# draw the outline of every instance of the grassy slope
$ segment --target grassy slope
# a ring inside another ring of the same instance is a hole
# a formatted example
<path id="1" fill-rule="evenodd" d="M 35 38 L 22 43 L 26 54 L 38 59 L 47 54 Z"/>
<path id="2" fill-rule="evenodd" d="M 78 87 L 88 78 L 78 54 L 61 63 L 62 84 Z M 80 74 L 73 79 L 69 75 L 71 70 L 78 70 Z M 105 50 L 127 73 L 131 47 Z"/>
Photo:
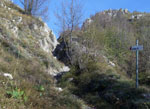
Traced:
<path id="1" fill-rule="evenodd" d="M 119 14 L 116 18 L 110 20 L 110 17 L 103 15 L 101 16 L 97 15 L 93 16 L 92 20 L 94 20 L 92 24 L 87 27 L 80 36 L 83 38 L 83 42 L 90 43 L 85 47 L 91 47 L 92 50 L 101 53 L 100 57 L 92 57 L 97 61 L 93 61 L 91 58 L 87 59 L 83 58 L 83 62 L 79 64 L 82 64 L 87 67 L 83 69 L 79 69 L 79 66 L 72 66 L 71 71 L 65 75 L 63 77 L 59 82 L 60 86 L 65 88 L 69 90 L 73 93 L 79 96 L 89 103 L 93 105 L 97 109 L 125 109 L 146 109 L 150 108 L 150 99 L 145 98 L 142 94 L 149 94 L 150 92 L 149 88 L 141 85 L 137 90 L 135 87 L 135 81 L 134 66 L 133 68 L 134 62 L 132 59 L 136 58 L 135 57 L 134 53 L 129 50 L 130 46 L 135 44 L 135 40 L 138 36 L 136 32 L 137 25 L 139 20 L 135 19 L 131 22 L 128 20 L 132 15 L 132 13 L 128 13 L 128 14 L 120 16 Z M 112 67 L 109 62 L 110 60 L 115 62 L 116 66 Z M 108 57 L 108 62 L 103 60 L 103 56 Z M 132 75 L 132 79 L 128 73 L 129 71 Z M 148 25 L 148 23 L 141 23 L 144 25 Z M 100 49 L 94 47 L 99 45 Z M 89 46 L 93 44 L 95 46 Z M 70 81 L 73 77 L 73 79 L 70 83 Z M 133 13 L 134 15 L 138 13 Z M 143 18 L 143 22 L 145 21 Z"/>
<path id="2" fill-rule="evenodd" d="M 4 2 L 6 6 L 11 8 L 11 10 L 9 10 L 0 6 L 0 62 L 0 108 L 15 109 L 61 109 L 75 109 L 80 108 L 80 103 L 72 98 L 71 97 L 68 93 L 62 92 L 62 93 L 55 90 L 54 86 L 54 82 L 53 78 L 49 75 L 47 73 L 47 67 L 51 67 L 55 69 L 61 68 L 62 64 L 55 59 L 53 58 L 52 54 L 45 53 L 42 49 L 40 49 L 36 43 L 37 41 L 36 36 L 38 36 L 38 31 L 34 31 L 29 28 L 29 24 L 35 23 L 38 25 L 43 25 L 43 23 L 35 18 L 31 16 L 24 15 L 22 10 L 13 4 L 8 2 Z M 5 20 L 11 21 L 11 23 L 19 28 L 18 33 L 18 38 L 13 32 L 8 29 Z M 17 25 L 16 22 L 12 22 L 12 20 L 19 16 L 23 18 L 22 24 Z M 8 78 L 2 76 L 3 73 L 11 73 L 14 79 L 12 81 Z"/>
<path id="3" fill-rule="evenodd" d="M 108 65 L 108 63 L 101 63 L 89 62 L 89 64 L 87 64 L 85 69 L 80 70 L 76 68 L 73 67 L 69 73 L 65 74 L 59 82 L 59 85 L 69 90 L 74 94 L 77 95 L 97 109 L 103 108 L 110 109 L 121 109 L 133 109 L 140 108 L 145 109 L 150 107 L 150 99 L 148 99 L 144 98 L 143 94 L 145 93 L 146 94 L 150 92 L 148 88 L 141 86 L 137 89 L 135 87 L 135 82 L 124 75 L 118 70 L 119 71 L 116 71 L 116 67 L 114 68 Z M 69 80 L 70 78 L 74 79 L 70 82 Z"/>

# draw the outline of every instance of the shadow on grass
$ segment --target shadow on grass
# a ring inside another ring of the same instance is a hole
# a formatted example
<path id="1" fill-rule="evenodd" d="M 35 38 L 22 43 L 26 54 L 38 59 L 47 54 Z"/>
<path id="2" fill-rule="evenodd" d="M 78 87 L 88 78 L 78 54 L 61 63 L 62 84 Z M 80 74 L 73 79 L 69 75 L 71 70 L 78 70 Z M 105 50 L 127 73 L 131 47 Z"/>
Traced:
<path id="1" fill-rule="evenodd" d="M 71 88 L 70 89 L 73 93 L 74 94 L 80 97 L 85 100 L 88 104 L 92 104 L 96 109 L 106 108 L 107 109 L 140 109 L 150 108 L 150 102 L 147 100 L 149 99 L 144 98 L 143 94 L 145 93 L 149 93 L 145 90 L 140 88 L 138 89 L 136 89 L 133 82 L 132 81 L 122 80 L 119 76 L 115 75 L 111 74 L 113 75 L 100 74 L 96 73 L 82 72 L 80 75 L 76 76 L 72 82 L 74 86 Z"/>

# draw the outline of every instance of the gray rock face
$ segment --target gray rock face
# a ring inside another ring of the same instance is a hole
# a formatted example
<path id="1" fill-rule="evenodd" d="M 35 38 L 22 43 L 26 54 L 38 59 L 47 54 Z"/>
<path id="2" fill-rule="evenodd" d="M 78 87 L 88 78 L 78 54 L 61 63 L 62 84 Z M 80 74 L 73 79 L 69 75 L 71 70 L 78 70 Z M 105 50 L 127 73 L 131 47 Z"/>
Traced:
<path id="1" fill-rule="evenodd" d="M 50 68 L 49 70 L 48 68 L 48 73 L 54 77 L 60 75 L 61 75 L 65 72 L 71 71 L 70 70 L 70 68 L 66 66 L 64 66 L 59 69 L 58 70 Z"/>
<path id="2" fill-rule="evenodd" d="M 124 13 L 128 13 L 128 9 L 126 9 L 125 8 Z"/>
<path id="3" fill-rule="evenodd" d="M 36 38 L 39 43 L 39 46 L 45 51 L 49 53 L 53 51 L 58 43 L 56 38 L 52 31 L 52 29 L 51 31 L 45 22 L 43 25 L 42 25 L 37 22 L 41 22 L 43 21 L 38 19 L 36 23 L 36 21 L 33 21 L 34 22 L 29 21 L 30 19 L 27 17 L 22 17 L 24 16 L 20 13 L 16 12 L 15 14 L 11 12 L 14 11 L 18 11 L 14 9 L 12 9 L 5 4 L 8 2 L 12 2 L 9 0 L 1 0 L 0 3 L 0 7 L 4 9 L 5 9 L 5 13 L 8 9 L 8 11 L 5 16 L 7 17 L 1 17 L 0 15 L 0 23 L 3 23 L 3 25 L 5 28 L 10 30 L 10 33 L 11 31 L 14 37 L 15 35 L 16 39 L 18 36 L 18 38 L 21 36 L 17 34 L 21 31 L 19 29 L 21 28 L 22 30 L 23 31 L 25 31 L 23 27 L 22 29 L 21 26 L 25 25 L 24 26 L 28 23 L 26 22 L 31 22 L 31 23 L 27 25 L 33 26 L 31 27 L 33 28 L 29 28 L 32 29 L 32 31 L 28 30 L 29 32 L 28 34 L 32 33 L 30 34 L 35 38 Z M 26 30 L 27 29 L 29 29 L 27 26 Z M 38 36 L 36 33 L 38 32 Z M 34 18 L 32 19 L 33 20 L 34 20 Z M 34 33 L 36 34 L 32 34 L 33 33 Z M 8 16 L 7 14 L 8 12 Z"/>
<path id="4" fill-rule="evenodd" d="M 139 19 L 145 15 L 143 14 L 138 14 L 137 15 L 133 15 L 132 14 L 131 19 Z"/>
<path id="5" fill-rule="evenodd" d="M 12 80 L 13 78 L 12 74 L 8 73 L 4 73 L 2 72 L 1 71 L 0 76 L 3 76 L 7 78 Z"/>
<path id="6" fill-rule="evenodd" d="M 35 32 L 39 30 L 40 30 L 39 32 L 39 36 L 32 36 L 35 37 L 37 40 L 38 38 L 39 45 L 43 50 L 49 53 L 51 53 L 55 48 L 58 43 L 56 37 L 53 33 L 52 30 L 50 30 L 48 26 L 46 25 L 48 24 L 44 24 L 44 26 L 38 27 L 38 25 L 37 24 L 33 24 L 33 28 L 35 31 Z M 5 18 L 1 18 L 0 16 L 0 22 L 3 23 L 4 26 L 12 32 L 12 34 L 15 34 L 12 36 L 16 36 L 14 37 L 19 38 L 18 31 L 19 33 L 19 29 L 18 26 L 24 23 L 22 21 L 23 18 L 18 16 L 11 20 Z"/>
<path id="7" fill-rule="evenodd" d="M 83 24 L 82 28 L 86 28 L 94 21 L 90 18 L 88 18 Z"/>
<path id="8" fill-rule="evenodd" d="M 56 37 L 52 31 L 52 29 L 51 31 L 45 22 L 43 27 L 42 25 L 40 28 L 40 34 L 45 37 L 43 39 L 39 40 L 40 44 L 40 46 L 44 51 L 48 52 L 52 52 L 56 47 L 58 43 Z M 34 25 L 34 28 L 36 28 L 38 27 Z"/>
<path id="9" fill-rule="evenodd" d="M 14 53 L 18 53 L 19 52 L 21 56 L 28 59 L 29 58 L 38 58 L 39 61 L 46 61 L 46 72 L 53 76 L 54 76 L 61 72 L 65 72 L 69 71 L 69 68 L 58 61 L 52 54 L 58 43 L 56 37 L 52 31 L 48 26 L 47 24 L 42 21 L 42 19 L 37 18 L 23 14 L 19 11 L 22 9 L 13 4 L 10 4 L 13 6 L 11 7 L 10 8 L 8 4 L 12 3 L 11 1 L 7 0 L 0 0 L 0 12 L 7 12 L 5 13 L 0 14 L 0 31 L 3 31 L 1 32 L 0 33 L 0 39 L 5 40 L 13 49 Z M 11 8 L 14 7 L 16 8 Z"/>

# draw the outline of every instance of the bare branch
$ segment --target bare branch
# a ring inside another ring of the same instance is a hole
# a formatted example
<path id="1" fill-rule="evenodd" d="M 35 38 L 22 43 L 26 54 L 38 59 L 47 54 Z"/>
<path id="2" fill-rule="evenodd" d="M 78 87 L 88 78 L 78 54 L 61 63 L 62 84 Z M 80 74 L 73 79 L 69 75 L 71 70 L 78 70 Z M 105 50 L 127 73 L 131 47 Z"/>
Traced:
<path id="1" fill-rule="evenodd" d="M 47 4 L 51 1 L 49 0 L 19 0 L 19 2 L 23 5 L 25 12 L 25 14 L 34 15 L 35 16 L 39 16 L 43 17 L 48 16 L 47 11 L 48 13 L 48 8 Z"/>
<path id="2" fill-rule="evenodd" d="M 63 37 L 63 41 L 65 42 L 66 50 L 66 54 L 69 60 L 72 61 L 71 57 L 72 55 L 72 36 L 73 32 L 77 30 L 78 28 L 79 30 L 79 26 L 82 20 L 82 15 L 83 15 L 82 11 L 82 7 L 80 3 L 80 0 L 69 0 L 71 1 L 62 2 L 60 9 L 56 14 L 55 12 L 55 15 L 58 21 L 57 24 L 60 28 L 62 37 Z"/>

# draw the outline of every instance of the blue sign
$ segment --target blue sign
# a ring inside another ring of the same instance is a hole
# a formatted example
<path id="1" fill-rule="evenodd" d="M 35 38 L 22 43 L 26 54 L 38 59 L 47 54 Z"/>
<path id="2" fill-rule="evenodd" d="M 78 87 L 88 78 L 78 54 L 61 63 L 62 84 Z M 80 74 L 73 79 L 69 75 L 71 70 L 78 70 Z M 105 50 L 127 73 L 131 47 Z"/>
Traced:
<path id="1" fill-rule="evenodd" d="M 139 85 L 138 78 L 138 63 L 139 65 L 138 60 L 139 50 L 143 50 L 143 46 L 142 45 L 138 45 L 138 40 L 136 40 L 136 46 L 134 46 L 130 47 L 130 50 L 136 51 L 136 87 L 137 89 Z"/>
<path id="2" fill-rule="evenodd" d="M 130 50 L 136 51 L 139 50 L 143 50 L 143 46 L 141 45 L 137 45 L 139 46 L 134 46 L 130 47 Z"/>

